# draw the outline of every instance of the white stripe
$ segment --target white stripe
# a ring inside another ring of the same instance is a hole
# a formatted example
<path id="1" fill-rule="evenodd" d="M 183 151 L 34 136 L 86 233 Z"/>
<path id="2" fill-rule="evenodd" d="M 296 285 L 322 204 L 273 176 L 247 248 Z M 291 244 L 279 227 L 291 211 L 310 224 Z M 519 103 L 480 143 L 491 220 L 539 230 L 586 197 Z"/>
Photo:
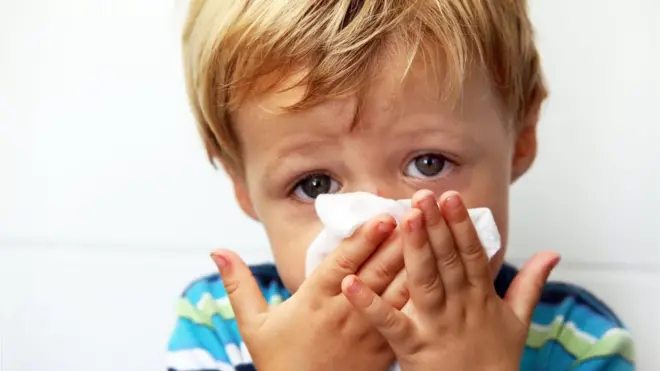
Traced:
<path id="1" fill-rule="evenodd" d="M 201 349 L 192 349 L 188 350 L 172 351 L 166 353 L 166 363 L 167 367 L 180 371 L 217 370 L 222 371 L 233 371 L 235 370 L 233 366 L 224 362 L 220 362 L 215 360 L 208 351 Z"/>
<path id="2" fill-rule="evenodd" d="M 592 335 L 582 331 L 576 327 L 575 323 L 573 322 L 567 322 L 564 326 L 564 328 L 568 328 L 573 331 L 575 335 L 590 343 L 590 344 L 594 344 L 596 343 L 598 339 Z"/>
<path id="3" fill-rule="evenodd" d="M 532 323 L 530 327 L 538 331 L 545 332 L 549 332 L 551 328 L 557 325 L 570 329 L 575 335 L 591 344 L 597 343 L 598 338 L 586 332 L 579 329 L 575 323 L 571 321 L 564 323 L 565 319 L 563 315 L 557 315 L 549 325 L 543 325 Z M 603 338 L 610 335 L 611 332 L 616 331 L 622 331 L 626 332 L 625 330 L 616 328 L 614 328 L 607 331 L 601 338 Z"/>
<path id="4" fill-rule="evenodd" d="M 210 300 L 212 301 L 213 299 L 211 294 L 209 293 L 204 293 L 200 298 L 198 301 L 195 306 L 196 306 L 198 310 L 202 310 L 206 302 Z"/>
<path id="5" fill-rule="evenodd" d="M 241 342 L 240 346 L 243 362 L 248 364 L 253 363 L 252 357 L 251 356 L 244 342 Z"/>
<path id="6" fill-rule="evenodd" d="M 601 338 L 601 339 L 606 338 L 611 336 L 615 336 L 618 334 L 623 334 L 621 335 L 632 340 L 632 336 L 629 331 L 626 330 L 621 328 L 610 328 Z"/>
<path id="7" fill-rule="evenodd" d="M 223 297 L 221 298 L 215 299 L 216 305 L 221 306 L 219 307 L 226 306 L 232 306 L 228 297 Z"/>
<path id="8" fill-rule="evenodd" d="M 225 346 L 225 352 L 231 363 L 231 364 L 236 365 L 243 363 L 242 359 L 241 352 L 238 346 L 234 344 L 228 344 L 226 345 Z"/>
<path id="9" fill-rule="evenodd" d="M 563 315 L 558 315 L 547 325 L 543 325 L 532 322 L 530 326 L 532 328 L 535 330 L 539 331 L 546 332 L 550 331 L 553 326 L 557 323 L 561 324 L 564 320 L 564 319 Z"/>

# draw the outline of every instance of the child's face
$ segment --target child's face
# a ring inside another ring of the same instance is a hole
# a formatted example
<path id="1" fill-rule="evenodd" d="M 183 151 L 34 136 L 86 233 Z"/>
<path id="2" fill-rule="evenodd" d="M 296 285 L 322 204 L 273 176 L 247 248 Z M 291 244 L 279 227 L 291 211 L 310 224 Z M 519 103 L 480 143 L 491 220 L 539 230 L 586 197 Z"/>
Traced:
<path id="1" fill-rule="evenodd" d="M 235 130 L 240 142 L 245 169 L 243 177 L 233 177 L 237 199 L 247 213 L 262 222 L 269 238 L 279 272 L 288 290 L 295 291 L 303 281 L 306 249 L 322 227 L 315 213 L 313 201 L 318 194 L 327 193 L 365 191 L 396 199 L 410 198 L 418 189 L 433 190 L 438 196 L 449 189 L 460 192 L 468 207 L 487 207 L 492 210 L 503 238 L 503 248 L 507 240 L 509 184 L 531 165 L 536 149 L 535 124 L 518 134 L 507 125 L 496 97 L 491 91 L 486 80 L 476 73 L 466 83 L 460 100 L 452 105 L 438 99 L 439 80 L 421 65 L 414 65 L 405 79 L 401 80 L 402 65 L 393 59 L 382 66 L 383 74 L 370 82 L 370 89 L 362 98 L 360 109 L 356 113 L 357 97 L 352 96 L 327 102 L 303 112 L 286 112 L 279 108 L 289 106 L 302 97 L 303 88 L 264 95 L 245 103 L 234 117 Z M 491 260 L 491 269 L 496 273 L 503 261 L 505 247 Z"/>

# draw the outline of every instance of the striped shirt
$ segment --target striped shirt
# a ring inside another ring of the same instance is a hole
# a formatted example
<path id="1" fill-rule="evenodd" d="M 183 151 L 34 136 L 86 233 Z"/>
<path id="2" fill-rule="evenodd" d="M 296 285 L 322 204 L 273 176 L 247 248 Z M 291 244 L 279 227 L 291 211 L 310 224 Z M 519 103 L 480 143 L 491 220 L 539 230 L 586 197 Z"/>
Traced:
<path id="1" fill-rule="evenodd" d="M 625 327 L 613 312 L 593 295 L 578 287 L 563 283 L 547 283 L 533 315 L 532 322 L 520 366 L 520 371 L 565 370 L 590 371 L 625 371 L 634 370 L 634 355 L 632 339 Z M 177 322 L 168 346 L 167 365 L 169 371 L 239 371 L 255 370 L 248 351 L 242 340 L 234 318 L 234 314 L 219 276 L 215 274 L 195 281 L 185 290 L 177 305 Z M 264 296 L 271 305 L 276 305 L 291 296 L 284 287 L 273 265 L 252 266 L 252 270 Z M 518 272 L 512 266 L 504 265 L 495 281 L 495 287 L 501 298 Z"/>

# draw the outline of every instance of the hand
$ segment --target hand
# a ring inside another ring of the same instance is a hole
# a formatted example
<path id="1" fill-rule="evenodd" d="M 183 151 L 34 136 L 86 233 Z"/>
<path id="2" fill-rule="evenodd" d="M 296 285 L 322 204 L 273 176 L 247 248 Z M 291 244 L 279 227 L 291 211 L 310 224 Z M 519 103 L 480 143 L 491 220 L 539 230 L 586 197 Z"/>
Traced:
<path id="1" fill-rule="evenodd" d="M 350 274 L 356 274 L 375 292 L 382 296 L 382 300 L 395 308 L 401 308 L 408 299 L 404 284 L 406 276 L 396 273 L 403 269 L 403 257 L 395 221 L 391 216 L 375 218 L 358 229 L 354 235 L 346 240 L 325 260 L 287 301 L 270 309 L 249 269 L 236 254 L 229 251 L 219 251 L 212 254 L 220 273 L 234 311 L 240 332 L 256 367 L 259 371 L 278 370 L 385 370 L 394 360 L 394 354 L 383 337 L 354 309 L 341 292 L 341 280 Z"/>
<path id="2" fill-rule="evenodd" d="M 527 263 L 512 283 L 504 300 L 500 299 L 495 292 L 488 260 L 466 209 L 457 193 L 447 193 L 442 198 L 440 211 L 434 193 L 426 191 L 415 196 L 414 205 L 402 222 L 403 251 L 411 306 L 403 311 L 395 309 L 375 293 L 356 276 L 347 276 L 342 283 L 343 292 L 349 300 L 383 335 L 392 347 L 403 370 L 437 370 L 439 366 L 448 371 L 499 370 L 518 370 L 533 311 L 547 278 L 559 259 L 557 254 L 548 252 L 538 254 Z"/>

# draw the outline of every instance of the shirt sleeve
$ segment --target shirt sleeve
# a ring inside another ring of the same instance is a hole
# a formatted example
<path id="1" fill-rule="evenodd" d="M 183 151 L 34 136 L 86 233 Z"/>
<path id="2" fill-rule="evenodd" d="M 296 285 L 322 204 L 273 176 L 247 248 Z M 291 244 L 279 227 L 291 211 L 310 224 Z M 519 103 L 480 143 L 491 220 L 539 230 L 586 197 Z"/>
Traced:
<path id="1" fill-rule="evenodd" d="M 576 354 L 577 358 L 573 370 L 580 371 L 632 371 L 635 369 L 634 364 L 634 347 L 632 339 L 628 331 L 622 328 L 613 327 L 609 330 L 601 337 L 597 339 L 589 346 L 585 347 L 584 351 Z"/>
<path id="2" fill-rule="evenodd" d="M 255 371 L 250 354 L 240 335 L 233 310 L 219 275 L 215 274 L 195 281 L 186 289 L 177 304 L 177 317 L 175 327 L 169 342 L 166 361 L 168 371 Z M 270 306 L 277 305 L 291 296 L 283 285 L 274 265 L 264 264 L 250 267 L 264 297 Z"/>
<path id="3" fill-rule="evenodd" d="M 234 314 L 223 286 L 218 276 L 211 276 L 198 280 L 188 287 L 178 301 L 176 309 L 177 315 L 175 327 L 170 339 L 166 359 L 168 371 L 225 371 L 244 370 L 247 365 L 252 364 L 248 353 L 240 337 L 234 318 Z"/>
<path id="4" fill-rule="evenodd" d="M 602 302 L 588 292 L 571 286 L 561 285 L 553 288 L 544 294 L 545 300 L 538 305 L 534 313 L 523 359 L 523 370 L 624 371 L 635 370 L 634 344 L 630 333 L 616 315 Z"/>

